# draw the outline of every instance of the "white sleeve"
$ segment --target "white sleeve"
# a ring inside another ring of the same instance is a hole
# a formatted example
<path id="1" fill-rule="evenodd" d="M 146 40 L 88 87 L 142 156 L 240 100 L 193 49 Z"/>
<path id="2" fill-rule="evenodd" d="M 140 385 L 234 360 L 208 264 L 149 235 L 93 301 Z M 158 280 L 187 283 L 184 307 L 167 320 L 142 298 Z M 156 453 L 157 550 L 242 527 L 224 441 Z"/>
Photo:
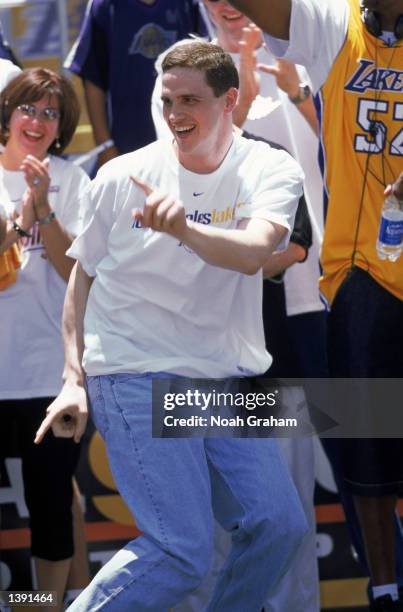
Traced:
<path id="1" fill-rule="evenodd" d="M 14 64 L 10 61 L 5 59 L 0 59 L 0 91 L 2 91 L 7 84 L 13 79 L 21 73 L 21 69 Z"/>
<path id="2" fill-rule="evenodd" d="M 314 92 L 318 91 L 325 81 L 330 69 L 342 46 L 346 37 L 350 12 L 347 0 L 292 0 L 292 6 L 290 30 L 290 40 L 286 41 L 277 39 L 265 34 L 265 42 L 275 56 L 295 63 L 304 65 L 307 69 L 313 84 Z"/>
<path id="3" fill-rule="evenodd" d="M 62 174 L 60 193 L 61 207 L 57 214 L 63 227 L 73 236 L 77 235 L 81 232 L 83 219 L 82 199 L 90 182 L 88 175 L 80 168 L 74 165 L 70 162 L 65 162 L 60 170 Z"/>
<path id="4" fill-rule="evenodd" d="M 115 219 L 115 204 L 118 200 L 116 181 L 108 177 L 104 180 L 102 171 L 108 164 L 98 172 L 96 177 L 88 186 L 81 201 L 84 219 L 82 231 L 73 242 L 66 254 L 79 261 L 86 273 L 90 276 L 95 276 L 97 265 L 107 253 L 108 240 L 111 229 Z"/>
<path id="5" fill-rule="evenodd" d="M 287 234 L 279 246 L 278 251 L 286 248 L 294 225 L 295 215 L 299 200 L 303 192 L 304 173 L 298 163 L 285 151 L 270 149 L 263 152 L 260 157 L 264 164 L 263 168 L 254 184 L 247 184 L 246 188 L 247 194 L 243 205 L 237 211 L 236 215 L 238 219 L 245 218 L 261 218 L 283 226 L 287 229 Z"/>

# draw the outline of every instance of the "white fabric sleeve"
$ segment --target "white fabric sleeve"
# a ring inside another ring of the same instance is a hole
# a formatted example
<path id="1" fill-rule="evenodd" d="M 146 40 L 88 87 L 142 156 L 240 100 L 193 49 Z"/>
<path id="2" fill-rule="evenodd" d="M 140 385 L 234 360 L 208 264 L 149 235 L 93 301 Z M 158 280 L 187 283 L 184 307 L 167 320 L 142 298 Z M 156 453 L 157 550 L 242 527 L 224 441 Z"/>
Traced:
<path id="1" fill-rule="evenodd" d="M 83 218 L 82 199 L 90 182 L 88 175 L 80 168 L 74 165 L 70 162 L 65 162 L 60 170 L 62 174 L 60 191 L 61 207 L 60 212 L 58 212 L 58 216 L 62 225 L 72 236 L 76 236 L 81 232 L 83 223 Z"/>
<path id="2" fill-rule="evenodd" d="M 115 204 L 118 200 L 116 182 L 108 176 L 108 180 L 104 180 L 104 175 L 103 168 L 108 168 L 106 164 L 98 173 L 96 178 L 90 183 L 81 201 L 83 213 L 83 230 L 72 243 L 67 255 L 79 261 L 87 274 L 92 277 L 96 275 L 96 266 L 108 252 L 107 246 L 109 234 L 115 219 Z"/>
<path id="3" fill-rule="evenodd" d="M 344 42 L 347 32 L 350 12 L 347 0 L 292 0 L 292 6 L 290 30 L 290 41 L 278 40 L 265 33 L 265 42 L 275 56 L 295 63 L 304 65 L 308 70 L 315 93 L 319 90 L 325 81 L 330 69 Z"/>
<path id="4" fill-rule="evenodd" d="M 287 229 L 287 234 L 280 244 L 276 249 L 281 250 L 287 247 L 294 224 L 295 216 L 299 200 L 303 192 L 304 173 L 298 163 L 285 151 L 271 149 L 266 156 L 262 155 L 265 163 L 263 168 L 253 185 L 246 183 L 247 194 L 243 205 L 236 210 L 236 219 L 249 218 L 261 218 L 280 225 Z"/>
<path id="5" fill-rule="evenodd" d="M 2 91 L 7 84 L 13 79 L 21 73 L 21 69 L 14 64 L 9 60 L 4 59 L 0 58 L 0 91 Z"/>

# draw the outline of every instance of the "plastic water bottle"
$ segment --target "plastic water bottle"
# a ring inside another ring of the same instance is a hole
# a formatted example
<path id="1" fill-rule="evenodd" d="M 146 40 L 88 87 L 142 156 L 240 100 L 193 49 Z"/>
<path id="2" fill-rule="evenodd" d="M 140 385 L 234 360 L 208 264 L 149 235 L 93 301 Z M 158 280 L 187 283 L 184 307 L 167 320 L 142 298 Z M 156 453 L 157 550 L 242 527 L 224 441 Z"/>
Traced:
<path id="1" fill-rule="evenodd" d="M 401 255 L 403 248 L 403 200 L 390 193 L 385 199 L 382 209 L 380 225 L 378 238 L 376 244 L 377 253 L 379 258 L 383 260 L 387 259 L 394 263 Z"/>

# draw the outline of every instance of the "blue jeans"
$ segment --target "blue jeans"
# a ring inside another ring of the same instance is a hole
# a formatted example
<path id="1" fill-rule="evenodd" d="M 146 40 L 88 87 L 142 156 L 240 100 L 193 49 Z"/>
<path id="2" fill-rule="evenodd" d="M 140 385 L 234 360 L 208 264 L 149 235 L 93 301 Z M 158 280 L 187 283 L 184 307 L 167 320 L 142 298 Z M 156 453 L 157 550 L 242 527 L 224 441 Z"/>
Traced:
<path id="1" fill-rule="evenodd" d="M 205 439 L 199 438 L 153 439 L 151 435 L 151 375 L 117 374 L 88 378 L 88 392 L 94 421 L 106 443 L 111 468 L 119 490 L 132 512 L 143 535 L 130 542 L 103 567 L 91 583 L 68 610 L 72 611 L 104 610 L 122 612 L 164 612 L 182 600 L 198 586 L 210 568 L 213 550 L 213 513 L 221 524 L 232 535 L 232 548 L 219 576 L 207 610 L 211 612 L 259 612 L 267 595 L 284 573 L 306 530 L 307 524 L 295 489 L 274 439 Z"/>

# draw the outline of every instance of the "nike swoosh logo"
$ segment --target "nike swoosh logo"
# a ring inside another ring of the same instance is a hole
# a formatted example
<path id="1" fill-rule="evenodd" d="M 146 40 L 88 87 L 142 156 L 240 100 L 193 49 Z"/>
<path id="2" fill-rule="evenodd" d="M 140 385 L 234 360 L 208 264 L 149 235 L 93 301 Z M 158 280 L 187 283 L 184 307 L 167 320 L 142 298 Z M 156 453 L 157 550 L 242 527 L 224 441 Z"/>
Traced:
<path id="1" fill-rule="evenodd" d="M 204 192 L 193 192 L 193 196 L 196 197 L 203 195 Z"/>

